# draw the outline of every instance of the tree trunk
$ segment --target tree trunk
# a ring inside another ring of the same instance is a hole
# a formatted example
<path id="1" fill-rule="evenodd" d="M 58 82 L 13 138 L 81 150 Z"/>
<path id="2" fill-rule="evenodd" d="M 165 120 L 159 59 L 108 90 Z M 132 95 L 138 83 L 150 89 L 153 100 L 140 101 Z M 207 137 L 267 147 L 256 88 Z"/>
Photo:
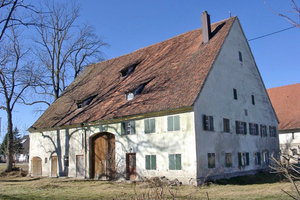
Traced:
<path id="1" fill-rule="evenodd" d="M 14 144 L 13 137 L 13 132 L 12 115 L 12 111 L 8 106 L 7 111 L 7 134 L 8 132 L 7 137 L 7 163 L 5 171 L 8 172 L 12 171 L 13 157 L 13 142 Z"/>

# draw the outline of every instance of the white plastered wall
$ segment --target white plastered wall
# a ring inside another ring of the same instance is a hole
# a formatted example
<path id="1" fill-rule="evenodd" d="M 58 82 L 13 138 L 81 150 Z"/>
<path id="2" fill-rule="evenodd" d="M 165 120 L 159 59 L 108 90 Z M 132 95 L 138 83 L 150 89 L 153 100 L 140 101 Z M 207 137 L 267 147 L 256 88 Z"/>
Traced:
<path id="1" fill-rule="evenodd" d="M 238 175 L 241 172 L 249 171 L 264 168 L 268 166 L 259 165 L 261 166 L 254 165 L 253 153 L 268 150 L 270 155 L 274 151 L 279 151 L 278 134 L 276 138 L 269 136 L 269 125 L 278 127 L 277 120 L 267 95 L 266 91 L 243 33 L 240 27 L 238 20 L 236 20 L 233 25 L 209 74 L 202 90 L 195 104 L 194 110 L 195 114 L 197 154 L 197 177 L 202 179 L 203 177 L 216 175 L 225 176 L 228 174 L 234 174 Z M 249 134 L 249 123 L 254 123 L 267 125 L 268 137 L 263 137 Z M 245 167 L 238 167 L 238 152 L 249 152 L 250 161 L 250 165 Z M 214 120 L 214 131 L 204 131 L 203 124 L 203 115 L 213 116 Z M 247 122 L 247 135 L 236 134 L 235 125 L 235 120 Z M 216 167 L 212 169 L 208 168 L 208 153 L 216 153 Z M 230 119 L 230 133 L 223 133 L 223 118 Z M 233 167 L 225 167 L 225 153 L 231 153 Z M 233 88 L 237 89 L 237 100 L 234 100 L 233 93 Z M 255 101 L 255 105 L 253 105 L 251 95 L 254 95 Z M 242 61 L 239 60 L 239 50 L 242 54 Z"/>

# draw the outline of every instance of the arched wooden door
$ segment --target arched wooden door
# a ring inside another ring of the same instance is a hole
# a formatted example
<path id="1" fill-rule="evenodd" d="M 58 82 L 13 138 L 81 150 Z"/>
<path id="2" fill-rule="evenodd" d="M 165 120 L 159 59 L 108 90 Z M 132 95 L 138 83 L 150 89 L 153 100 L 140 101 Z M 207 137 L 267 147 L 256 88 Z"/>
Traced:
<path id="1" fill-rule="evenodd" d="M 42 176 L 42 159 L 38 157 L 34 157 L 32 158 L 31 167 L 32 175 L 35 176 Z"/>
<path id="2" fill-rule="evenodd" d="M 115 137 L 113 134 L 109 133 L 99 133 L 99 134 L 92 138 L 92 150 L 93 148 L 92 156 L 92 174 L 94 178 L 101 179 L 108 179 L 106 178 L 111 179 L 115 178 Z"/>

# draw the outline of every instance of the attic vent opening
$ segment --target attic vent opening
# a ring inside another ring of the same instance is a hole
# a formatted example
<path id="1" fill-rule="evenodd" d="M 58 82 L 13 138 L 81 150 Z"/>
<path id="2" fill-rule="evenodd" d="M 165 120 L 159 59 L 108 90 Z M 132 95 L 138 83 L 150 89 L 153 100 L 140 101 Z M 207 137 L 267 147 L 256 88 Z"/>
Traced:
<path id="1" fill-rule="evenodd" d="M 136 95 L 141 94 L 141 92 L 142 92 L 144 88 L 147 83 L 144 83 L 140 85 L 132 92 L 127 93 L 126 96 L 127 101 L 129 101 L 133 99 Z"/>
<path id="2" fill-rule="evenodd" d="M 77 108 L 81 108 L 85 106 L 90 104 L 90 103 L 94 98 L 96 96 L 93 96 L 88 98 L 83 101 L 77 103 Z"/>
<path id="3" fill-rule="evenodd" d="M 138 63 L 131 65 L 122 70 L 121 71 L 121 75 L 122 77 L 126 77 L 134 71 L 136 67 L 139 63 Z"/>

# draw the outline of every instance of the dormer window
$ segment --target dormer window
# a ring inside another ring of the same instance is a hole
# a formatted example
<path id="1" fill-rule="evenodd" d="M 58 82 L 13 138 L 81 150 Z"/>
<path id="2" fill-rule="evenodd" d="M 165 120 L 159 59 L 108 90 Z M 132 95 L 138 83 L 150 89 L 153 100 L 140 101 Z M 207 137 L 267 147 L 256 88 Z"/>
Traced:
<path id="1" fill-rule="evenodd" d="M 138 64 L 139 63 L 131 65 L 130 66 L 125 68 L 126 69 L 121 70 L 121 75 L 122 77 L 126 77 L 133 72 Z"/>
<path id="2" fill-rule="evenodd" d="M 77 103 L 77 108 L 81 108 L 85 106 L 90 104 L 90 103 L 94 98 L 96 96 L 93 96 L 88 98 L 83 101 Z"/>
<path id="3" fill-rule="evenodd" d="M 129 101 L 133 99 L 136 95 L 141 94 L 141 92 L 142 92 L 144 88 L 147 83 L 144 83 L 140 85 L 132 92 L 127 93 L 126 96 L 127 101 Z"/>

